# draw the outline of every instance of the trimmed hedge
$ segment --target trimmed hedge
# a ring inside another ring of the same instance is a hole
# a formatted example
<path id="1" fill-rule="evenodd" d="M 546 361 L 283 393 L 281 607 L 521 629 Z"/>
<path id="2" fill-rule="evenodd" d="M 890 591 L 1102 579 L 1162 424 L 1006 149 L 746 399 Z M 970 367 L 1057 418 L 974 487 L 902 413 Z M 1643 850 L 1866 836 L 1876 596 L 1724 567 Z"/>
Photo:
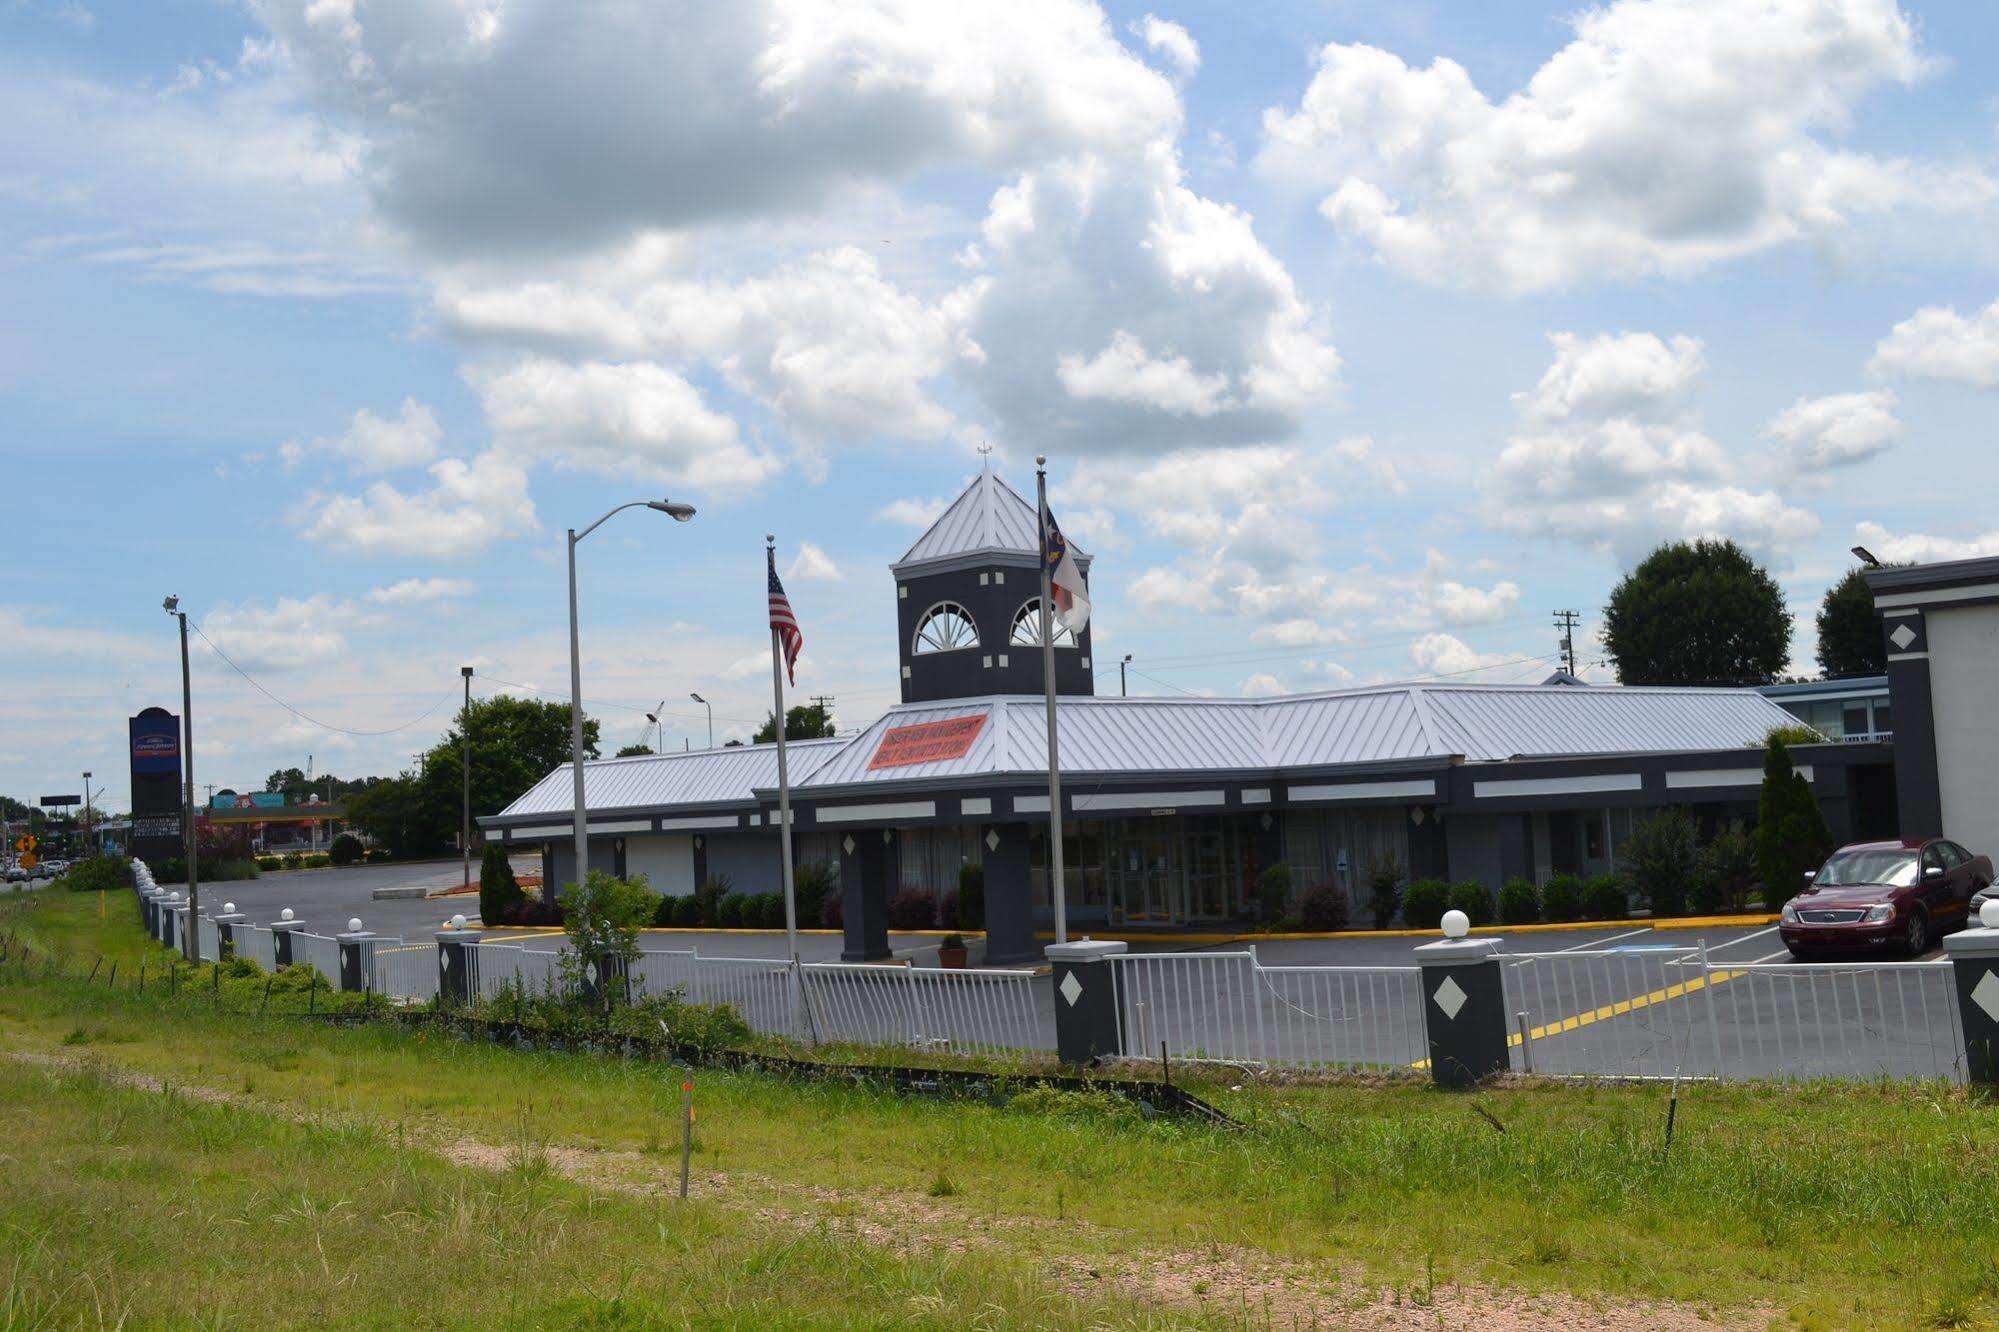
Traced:
<path id="1" fill-rule="evenodd" d="M 1615 875 L 1601 875 L 1589 880 L 1584 889 L 1583 904 L 1585 918 L 1593 920 L 1623 920 L 1629 918 L 1629 902 L 1628 891 L 1624 882 Z"/>
<path id="2" fill-rule="evenodd" d="M 519 886 L 504 846 L 496 843 L 487 845 L 482 853 L 479 883 L 479 909 L 481 920 L 488 925 L 510 924 L 516 922 L 526 902 L 526 895 Z"/>
<path id="3" fill-rule="evenodd" d="M 1505 924 L 1526 924 L 1538 921 L 1543 911 L 1540 892 L 1533 883 L 1523 878 L 1516 876 L 1507 879 L 1502 885 L 1499 896 L 1499 918 Z"/>
<path id="4" fill-rule="evenodd" d="M 1339 884 L 1327 882 L 1314 885 L 1306 890 L 1300 901 L 1299 914 L 1300 922 L 1306 930 L 1316 932 L 1336 931 L 1347 928 L 1350 917 L 1350 904 L 1345 890 Z"/>
<path id="5" fill-rule="evenodd" d="M 331 865 L 344 866 L 359 863 L 364 857 L 365 849 L 359 839 L 350 833 L 342 833 L 333 840 L 328 849 L 328 858 Z"/>
<path id="6" fill-rule="evenodd" d="M 1411 882 L 1402 894 L 1402 913 L 1405 926 L 1417 929 L 1434 929 L 1439 927 L 1444 912 L 1449 909 L 1451 892 L 1449 885 L 1438 879 L 1424 879 Z"/>
<path id="7" fill-rule="evenodd" d="M 904 891 L 890 898 L 887 904 L 887 922 L 889 930 L 908 931 L 930 929 L 936 926 L 937 901 L 930 894 L 918 891 Z"/>
<path id="8" fill-rule="evenodd" d="M 1449 894 L 1449 908 L 1464 912 L 1473 926 L 1490 924 L 1494 915 L 1494 903 L 1492 894 L 1482 881 L 1466 880 L 1451 887 Z"/>
<path id="9" fill-rule="evenodd" d="M 985 907 L 983 865 L 968 864 L 961 867 L 959 874 L 958 899 L 958 928 L 966 930 L 983 930 L 985 926 Z"/>
<path id="10" fill-rule="evenodd" d="M 1541 913 L 1547 921 L 1564 922 L 1580 919 L 1583 909 L 1584 888 L 1579 876 L 1569 873 L 1560 873 L 1552 876 L 1541 891 Z"/>

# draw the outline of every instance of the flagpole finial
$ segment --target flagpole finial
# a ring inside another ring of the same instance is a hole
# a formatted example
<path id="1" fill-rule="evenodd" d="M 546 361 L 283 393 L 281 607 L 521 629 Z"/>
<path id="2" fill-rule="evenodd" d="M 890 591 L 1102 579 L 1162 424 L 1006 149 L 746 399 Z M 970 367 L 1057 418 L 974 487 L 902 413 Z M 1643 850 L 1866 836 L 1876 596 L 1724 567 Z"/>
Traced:
<path id="1" fill-rule="evenodd" d="M 766 533 L 766 541 L 768 546 L 774 547 L 774 534 Z"/>
<path id="2" fill-rule="evenodd" d="M 1037 467 L 1045 466 L 1046 461 L 1046 457 L 1043 455 L 1037 455 L 1035 459 Z"/>

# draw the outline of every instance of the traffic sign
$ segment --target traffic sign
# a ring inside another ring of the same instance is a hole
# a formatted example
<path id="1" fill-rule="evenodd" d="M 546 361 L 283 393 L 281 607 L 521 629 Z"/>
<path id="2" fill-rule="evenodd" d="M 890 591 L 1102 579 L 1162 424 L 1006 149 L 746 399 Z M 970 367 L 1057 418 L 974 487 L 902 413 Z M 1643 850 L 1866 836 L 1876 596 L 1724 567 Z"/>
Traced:
<path id="1" fill-rule="evenodd" d="M 24 834 L 17 837 L 14 843 L 16 851 L 24 853 L 32 853 L 38 848 L 38 842 L 35 836 L 31 834 Z"/>
<path id="2" fill-rule="evenodd" d="M 18 859 L 19 866 L 24 869 L 33 869 L 39 862 L 39 858 L 33 851 L 22 853 Z"/>

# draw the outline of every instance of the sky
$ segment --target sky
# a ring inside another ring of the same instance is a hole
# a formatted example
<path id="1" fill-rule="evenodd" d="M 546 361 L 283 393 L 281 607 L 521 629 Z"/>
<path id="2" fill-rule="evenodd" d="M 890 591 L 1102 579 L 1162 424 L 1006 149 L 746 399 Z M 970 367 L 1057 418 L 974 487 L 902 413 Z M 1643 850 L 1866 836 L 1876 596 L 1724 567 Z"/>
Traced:
<path id="1" fill-rule="evenodd" d="M 278 766 L 356 775 L 401 769 L 449 724 L 467 664 L 477 693 L 568 697 L 564 532 L 625 501 L 667 496 L 699 508 L 685 526 L 642 508 L 619 514 L 578 547 L 584 696 L 608 744 L 706 745 L 708 697 L 717 741 L 747 736 L 771 707 L 762 547 L 770 532 L 806 639 L 795 693 L 831 696 L 842 729 L 865 724 L 897 699 L 892 562 L 983 465 L 1031 495 L 1038 453 L 1064 530 L 1093 556 L 1097 688 L 1159 694 L 1307 692 L 1402 678 L 1537 681 L 1556 665 L 1555 609 L 1578 610 L 1584 673 L 1609 682 L 1597 631 L 1614 581 L 1658 541 L 1725 534 L 1767 563 L 1797 614 L 1793 666 L 1813 670 L 1812 611 L 1861 543 L 1887 561 L 1999 554 L 1990 425 L 1999 379 L 1999 12 L 1981 0 L 1678 0 L 1133 4 L 599 0 L 0 0 L 0 792 L 72 793 L 87 768 L 123 807 L 125 717 L 180 698 L 170 593 L 190 612 L 198 783 L 252 789 Z"/>

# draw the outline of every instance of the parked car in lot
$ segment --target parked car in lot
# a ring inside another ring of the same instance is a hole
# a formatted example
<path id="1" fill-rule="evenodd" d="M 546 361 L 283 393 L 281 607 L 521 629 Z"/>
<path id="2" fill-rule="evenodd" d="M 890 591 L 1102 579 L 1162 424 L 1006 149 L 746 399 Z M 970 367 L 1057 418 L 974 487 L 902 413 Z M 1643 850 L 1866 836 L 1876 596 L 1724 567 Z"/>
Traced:
<path id="1" fill-rule="evenodd" d="M 1784 904 L 1779 935 L 1793 955 L 1801 958 L 1834 950 L 1889 948 L 1919 957 L 1941 933 L 1963 926 L 1969 920 L 1973 896 L 1994 883 L 1992 860 L 1941 838 L 1851 844 L 1839 849 L 1812 875 L 1805 891 Z"/>

